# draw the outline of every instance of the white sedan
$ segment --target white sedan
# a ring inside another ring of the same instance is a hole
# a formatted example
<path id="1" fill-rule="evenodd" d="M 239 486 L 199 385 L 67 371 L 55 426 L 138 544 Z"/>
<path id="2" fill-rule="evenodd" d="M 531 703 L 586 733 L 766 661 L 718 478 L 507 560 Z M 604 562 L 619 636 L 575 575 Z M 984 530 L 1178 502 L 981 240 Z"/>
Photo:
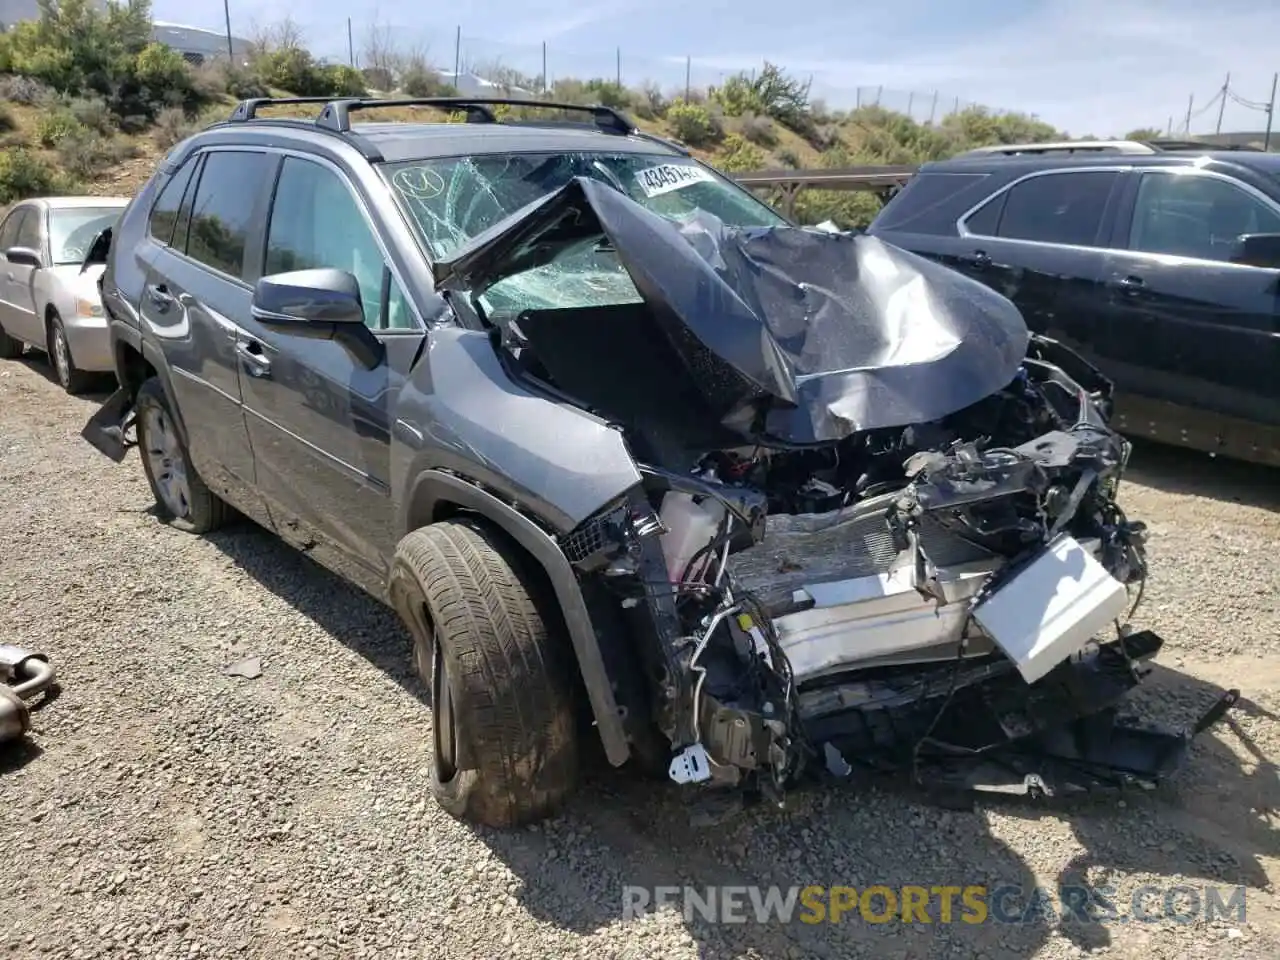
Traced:
<path id="1" fill-rule="evenodd" d="M 114 225 L 129 200 L 121 197 L 49 197 L 23 201 L 14 206 L 0 224 L 0 359 L 16 359 L 30 345 L 49 354 L 58 381 L 69 394 L 88 390 L 95 375 L 115 370 L 97 283 L 104 268 L 102 263 L 84 264 L 91 245 L 101 231 Z"/>

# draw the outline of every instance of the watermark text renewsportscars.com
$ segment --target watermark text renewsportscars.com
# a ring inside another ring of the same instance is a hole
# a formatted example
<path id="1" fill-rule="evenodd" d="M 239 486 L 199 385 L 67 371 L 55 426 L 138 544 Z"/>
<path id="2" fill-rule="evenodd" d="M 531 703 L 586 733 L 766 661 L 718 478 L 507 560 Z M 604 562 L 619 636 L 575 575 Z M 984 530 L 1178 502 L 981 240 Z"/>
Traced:
<path id="1" fill-rule="evenodd" d="M 1200 885 L 1140 886 L 1124 896 L 1111 886 L 1066 885 L 1039 888 L 1008 883 L 1004 885 L 802 886 L 693 886 L 622 887 L 623 918 L 635 918 L 651 911 L 666 910 L 682 914 L 686 922 L 816 924 L 849 922 L 888 923 L 1037 924 L 1062 922 L 1115 923 L 1191 922 L 1220 919 L 1242 924 L 1246 918 L 1245 887 Z"/>

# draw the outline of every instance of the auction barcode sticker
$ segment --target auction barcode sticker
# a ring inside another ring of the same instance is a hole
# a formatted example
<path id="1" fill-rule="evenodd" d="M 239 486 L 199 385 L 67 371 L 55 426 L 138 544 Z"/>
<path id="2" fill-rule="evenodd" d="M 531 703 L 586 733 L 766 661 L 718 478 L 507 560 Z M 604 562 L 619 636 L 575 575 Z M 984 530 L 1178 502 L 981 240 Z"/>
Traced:
<path id="1" fill-rule="evenodd" d="M 701 166 L 680 164 L 665 164 L 644 169 L 637 172 L 636 178 L 641 188 L 648 197 L 653 197 L 697 183 L 714 182 L 712 175 Z"/>

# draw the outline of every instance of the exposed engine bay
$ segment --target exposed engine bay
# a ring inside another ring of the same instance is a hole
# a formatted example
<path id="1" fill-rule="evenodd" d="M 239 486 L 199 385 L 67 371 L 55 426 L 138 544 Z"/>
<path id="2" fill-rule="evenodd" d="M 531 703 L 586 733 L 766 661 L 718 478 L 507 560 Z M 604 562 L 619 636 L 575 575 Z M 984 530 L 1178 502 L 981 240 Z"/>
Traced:
<path id="1" fill-rule="evenodd" d="M 1070 349 L 1028 332 L 1012 303 L 966 278 L 871 238 L 789 228 L 734 231 L 701 216 L 676 227 L 604 185 L 578 179 L 490 231 L 437 270 L 437 284 L 467 290 L 511 376 L 617 425 L 634 455 L 644 482 L 559 540 L 603 622 L 619 612 L 644 683 L 623 683 L 618 694 L 635 726 L 656 725 L 670 745 L 669 777 L 683 783 L 744 784 L 775 800 L 807 771 L 846 776 L 855 766 L 911 770 L 920 782 L 956 787 L 1048 792 L 1154 780 L 1177 765 L 1187 736 L 1120 724 L 1116 708 L 1163 641 L 1127 627 L 1147 574 L 1142 523 L 1128 521 L 1116 500 L 1130 445 L 1109 427 L 1111 384 Z M 580 302 L 546 301 L 547 290 L 585 291 Z"/>

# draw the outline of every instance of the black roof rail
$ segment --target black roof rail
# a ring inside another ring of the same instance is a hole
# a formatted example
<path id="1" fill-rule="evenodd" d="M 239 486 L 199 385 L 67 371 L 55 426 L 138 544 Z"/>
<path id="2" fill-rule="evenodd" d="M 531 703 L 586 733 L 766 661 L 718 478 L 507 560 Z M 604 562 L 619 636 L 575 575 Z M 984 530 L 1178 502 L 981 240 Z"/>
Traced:
<path id="1" fill-rule="evenodd" d="M 597 126 L 610 132 L 630 135 L 636 131 L 635 124 L 620 111 L 600 105 L 584 105 L 545 101 L 499 98 L 438 97 L 434 98 L 384 99 L 357 99 L 331 100 L 315 121 L 318 126 L 344 133 L 350 131 L 350 113 L 357 110 L 419 106 L 428 106 L 446 110 L 450 109 L 467 112 L 469 122 L 497 122 L 496 116 L 488 108 L 494 106 L 506 106 L 582 112 L 591 114 Z"/>
<path id="2" fill-rule="evenodd" d="M 243 122 L 257 119 L 257 111 L 264 106 L 280 106 L 310 104 L 327 104 L 333 101 L 334 97 L 286 97 L 280 98 L 262 97 L 241 100 L 234 109 L 229 119 L 230 122 Z"/>

